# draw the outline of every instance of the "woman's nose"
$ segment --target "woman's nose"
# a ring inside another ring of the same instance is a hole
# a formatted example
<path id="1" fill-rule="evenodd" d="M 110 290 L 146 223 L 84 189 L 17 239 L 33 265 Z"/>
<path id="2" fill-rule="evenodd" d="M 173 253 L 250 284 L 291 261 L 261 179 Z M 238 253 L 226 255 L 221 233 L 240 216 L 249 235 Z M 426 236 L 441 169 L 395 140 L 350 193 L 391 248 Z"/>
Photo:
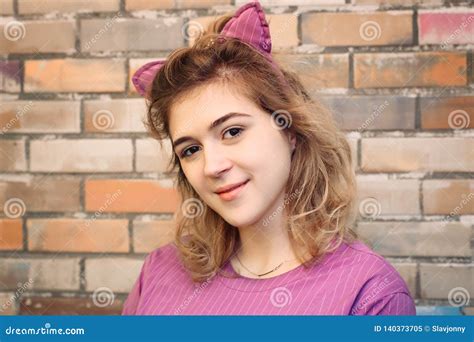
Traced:
<path id="1" fill-rule="evenodd" d="M 223 151 L 217 147 L 210 148 L 209 147 L 204 150 L 204 172 L 205 176 L 212 177 L 216 177 L 221 175 L 225 171 L 231 168 L 232 163 L 227 157 Z"/>

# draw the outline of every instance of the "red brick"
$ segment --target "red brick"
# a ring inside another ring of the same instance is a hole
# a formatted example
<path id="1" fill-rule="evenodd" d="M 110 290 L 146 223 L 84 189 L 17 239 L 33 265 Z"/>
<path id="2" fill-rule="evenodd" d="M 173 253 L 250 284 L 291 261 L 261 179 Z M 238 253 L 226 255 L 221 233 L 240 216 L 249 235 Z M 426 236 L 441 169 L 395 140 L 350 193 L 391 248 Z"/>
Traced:
<path id="1" fill-rule="evenodd" d="M 359 53 L 354 55 L 354 84 L 356 88 L 410 87 L 431 87 L 454 86 L 463 86 L 467 85 L 467 79 L 466 70 L 467 60 L 465 52 L 407 52 L 403 53 Z"/>
<path id="2" fill-rule="evenodd" d="M 15 93 L 20 92 L 21 86 L 21 79 L 22 71 L 20 67 L 20 61 L 11 60 L 5 61 L 0 61 L 0 91 L 11 93 Z"/>
<path id="3" fill-rule="evenodd" d="M 4 101 L 0 107 L 0 122 L 1 132 L 5 134 L 8 133 L 80 133 L 80 102 L 76 101 Z"/>
<path id="4" fill-rule="evenodd" d="M 474 113 L 474 96 L 460 96 L 456 97 L 429 97 L 420 99 L 421 121 L 421 127 L 424 129 L 455 129 L 474 128 L 474 118 L 472 113 Z"/>
<path id="5" fill-rule="evenodd" d="M 311 54 L 307 55 L 285 54 L 278 54 L 275 57 L 278 62 L 282 64 L 282 67 L 289 70 L 297 73 L 306 89 L 312 93 L 316 92 L 321 88 L 344 88 L 348 87 L 349 71 L 349 58 L 347 54 Z"/>
<path id="6" fill-rule="evenodd" d="M 232 1 L 228 0 L 201 0 L 197 1 L 193 0 L 181 0 L 177 1 L 171 0 L 126 0 L 126 11 L 160 9 L 158 10 L 169 9 L 174 9 L 197 8 L 208 8 L 213 6 L 226 5 L 230 5 Z"/>
<path id="7" fill-rule="evenodd" d="M 90 219 L 31 219 L 27 221 L 28 237 L 28 249 L 32 251 L 82 252 L 128 252 L 129 248 L 128 227 L 128 220 L 102 220 L 94 216 Z M 96 214 L 100 217 L 100 211 Z"/>
<path id="8" fill-rule="evenodd" d="M 465 138 L 453 138 L 448 137 L 444 138 L 373 138 L 363 139 L 361 147 L 362 155 L 361 159 L 362 169 L 366 172 L 399 172 L 422 171 L 446 171 L 469 172 L 474 171 L 474 140 Z"/>
<path id="9" fill-rule="evenodd" d="M 83 0 L 66 1 L 58 0 L 43 0 L 39 1 L 35 0 L 18 0 L 19 14 L 32 14 L 49 13 L 54 11 L 65 12 L 82 12 L 86 11 L 89 12 L 99 12 L 118 11 L 120 8 L 120 0 L 103 0 L 99 1 Z"/>
<path id="10" fill-rule="evenodd" d="M 423 181 L 423 204 L 425 214 L 444 214 L 449 215 L 453 218 L 458 215 L 467 214 L 474 214 L 474 181 L 470 180 L 441 179 L 439 180 L 427 180 Z"/>
<path id="11" fill-rule="evenodd" d="M 117 15 L 112 18 L 104 19 L 87 19 L 81 21 L 81 31 L 80 35 L 81 45 L 81 51 L 85 52 L 106 51 L 139 51 L 162 50 L 172 50 L 184 46 L 184 37 L 182 31 L 183 23 L 183 19 L 179 17 L 171 17 L 155 19 L 138 19 L 122 18 L 119 20 Z"/>
<path id="12" fill-rule="evenodd" d="M 466 8 L 457 8 L 455 12 L 443 10 L 432 10 L 420 11 L 418 15 L 419 39 L 420 45 L 429 44 L 441 44 L 444 49 L 447 45 L 462 44 L 474 44 L 474 10 Z"/>
<path id="13" fill-rule="evenodd" d="M 70 53 L 75 52 L 75 27 L 74 22 L 61 20 L 53 21 L 18 21 L 12 20 L 4 25 L 0 25 L 1 32 L 7 32 L 0 36 L 0 54 L 23 53 L 60 53 L 58 52 Z M 62 34 L 57 34 L 59 32 Z"/>
<path id="14" fill-rule="evenodd" d="M 30 145 L 31 171 L 42 172 L 122 172 L 132 171 L 132 145 L 130 140 L 122 139 L 60 139 L 56 140 L 31 140 Z"/>
<path id="15" fill-rule="evenodd" d="M 125 90 L 125 81 L 126 76 L 124 59 L 69 59 L 29 60 L 25 62 L 25 92 L 121 92 Z"/>
<path id="16" fill-rule="evenodd" d="M 95 211 L 103 207 L 103 212 L 127 212 L 150 213 L 170 213 L 175 212 L 178 208 L 179 196 L 176 190 L 168 185 L 162 185 L 162 181 L 139 179 L 124 179 L 120 180 L 110 179 L 108 180 L 90 179 L 85 182 L 85 205 L 87 211 Z M 112 194 L 116 194 L 112 201 L 110 198 Z M 107 206 L 103 205 L 108 202 Z"/>
<path id="17" fill-rule="evenodd" d="M 147 132 L 143 121 L 145 120 L 147 108 L 144 99 L 123 99 L 101 100 L 92 100 L 84 102 L 85 128 L 85 132 L 98 132 L 102 133 L 123 132 Z"/>
<path id="18" fill-rule="evenodd" d="M 378 45 L 407 45 L 412 44 L 412 11 L 392 11 L 386 12 L 359 13 L 357 12 L 347 13 L 342 12 L 334 13 L 306 13 L 302 15 L 302 36 L 304 44 L 315 44 L 323 46 L 355 46 Z"/>
<path id="19" fill-rule="evenodd" d="M 134 252 L 139 253 L 148 253 L 157 248 L 161 247 L 174 240 L 174 236 L 176 229 L 176 222 L 172 220 L 134 220 L 133 225 L 133 238 Z"/>
<path id="20" fill-rule="evenodd" d="M 99 306 L 94 303 L 92 296 L 87 298 L 78 298 L 49 297 L 29 296 L 22 298 L 20 305 L 20 315 L 30 315 L 34 316 L 53 315 L 57 316 L 68 315 L 120 315 L 123 307 L 123 300 L 119 299 L 115 297 L 113 302 L 109 305 L 103 306 L 102 302 Z"/>
<path id="21" fill-rule="evenodd" d="M 26 212 L 67 212 L 80 210 L 79 189 L 80 180 L 76 179 L 59 179 L 46 176 L 44 177 L 38 176 L 34 177 L 30 176 L 8 177 L 4 176 L 0 182 L 0 203 L 3 207 L 6 201 L 15 198 L 21 200 L 24 204 Z M 21 203 L 20 201 L 15 203 Z"/>
<path id="22" fill-rule="evenodd" d="M 0 171 L 26 171 L 27 168 L 25 150 L 25 140 L 4 140 L 0 142 Z"/>
<path id="23" fill-rule="evenodd" d="M 22 220 L 20 219 L 0 219 L 0 250 L 19 250 L 23 249 L 23 243 Z"/>

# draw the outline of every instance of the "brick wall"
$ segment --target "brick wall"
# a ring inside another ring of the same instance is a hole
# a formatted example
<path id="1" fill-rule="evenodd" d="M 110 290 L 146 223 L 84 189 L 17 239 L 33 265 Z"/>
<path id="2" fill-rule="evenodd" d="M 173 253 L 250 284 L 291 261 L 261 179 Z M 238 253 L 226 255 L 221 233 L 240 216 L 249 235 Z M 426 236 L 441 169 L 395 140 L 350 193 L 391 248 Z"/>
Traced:
<path id="1" fill-rule="evenodd" d="M 144 62 L 167 55 L 171 50 L 191 42 L 194 28 L 246 2 L 240 0 L 160 1 L 144 0 L 0 0 L 0 135 L 0 216 L 0 310 L 2 314 L 108 314 L 119 313 L 124 299 L 138 275 L 145 254 L 172 238 L 172 216 L 180 201 L 164 168 L 171 151 L 168 144 L 163 150 L 146 135 L 142 122 L 145 104 L 130 85 L 130 75 Z M 474 214 L 474 133 L 474 73 L 472 49 L 474 45 L 474 8 L 467 1 L 421 0 L 267 0 L 262 2 L 267 11 L 275 50 L 281 63 L 299 73 L 308 90 L 330 107 L 352 145 L 360 192 L 357 231 L 396 267 L 407 282 L 421 311 L 447 307 L 459 311 L 456 305 L 465 304 L 464 313 L 474 313 L 466 299 L 474 294 L 471 239 Z"/>

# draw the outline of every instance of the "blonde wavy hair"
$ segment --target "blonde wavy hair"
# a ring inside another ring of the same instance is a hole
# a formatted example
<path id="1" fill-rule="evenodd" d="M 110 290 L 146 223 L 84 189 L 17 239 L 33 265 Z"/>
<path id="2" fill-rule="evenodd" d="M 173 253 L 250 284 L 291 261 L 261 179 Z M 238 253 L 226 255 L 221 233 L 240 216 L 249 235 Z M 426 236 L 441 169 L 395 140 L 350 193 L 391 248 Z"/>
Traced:
<path id="1" fill-rule="evenodd" d="M 287 128 L 296 135 L 296 148 L 292 157 L 290 175 L 286 187 L 286 194 L 301 193 L 288 203 L 286 209 L 288 213 L 288 229 L 291 245 L 304 267 L 309 267 L 327 253 L 337 249 L 342 242 L 357 240 L 357 235 L 350 227 L 354 218 L 353 206 L 355 201 L 356 185 L 349 145 L 344 135 L 337 127 L 329 111 L 310 97 L 296 75 L 273 65 L 257 51 L 242 41 L 232 38 L 218 39 L 218 34 L 232 16 L 223 16 L 211 25 L 192 47 L 186 47 L 175 50 L 169 57 L 154 79 L 149 94 L 146 124 L 151 135 L 159 141 L 161 146 L 164 139 L 171 139 L 169 128 L 169 116 L 172 105 L 200 86 L 214 82 L 228 82 L 270 115 L 277 110 L 289 112 L 291 116 L 291 125 Z M 238 229 L 228 223 L 215 211 L 204 204 L 201 216 L 191 217 L 178 210 L 175 217 L 177 226 L 174 239 L 181 261 L 194 282 L 202 282 L 217 274 L 239 247 L 240 242 Z M 180 165 L 179 158 L 174 152 L 169 164 L 168 171 L 176 174 L 175 185 L 183 199 L 200 198 L 186 178 Z M 304 257 L 309 251 L 311 259 Z"/>

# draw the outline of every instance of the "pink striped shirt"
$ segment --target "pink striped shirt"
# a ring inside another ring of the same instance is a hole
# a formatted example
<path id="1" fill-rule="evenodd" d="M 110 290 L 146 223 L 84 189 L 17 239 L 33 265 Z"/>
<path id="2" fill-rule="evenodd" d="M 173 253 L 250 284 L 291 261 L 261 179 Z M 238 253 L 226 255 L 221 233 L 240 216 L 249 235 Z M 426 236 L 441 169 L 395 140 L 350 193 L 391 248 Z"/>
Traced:
<path id="1" fill-rule="evenodd" d="M 172 242 L 155 250 L 146 257 L 138 278 L 124 305 L 122 315 L 416 315 L 415 305 L 405 282 L 393 266 L 363 243 L 358 241 L 351 244 L 344 243 L 335 251 L 325 255 L 322 261 L 306 270 L 303 265 L 275 277 L 264 279 L 254 279 L 241 276 L 234 271 L 230 261 L 222 269 L 235 278 L 219 274 L 200 284 L 194 284 L 179 261 L 177 248 Z"/>

